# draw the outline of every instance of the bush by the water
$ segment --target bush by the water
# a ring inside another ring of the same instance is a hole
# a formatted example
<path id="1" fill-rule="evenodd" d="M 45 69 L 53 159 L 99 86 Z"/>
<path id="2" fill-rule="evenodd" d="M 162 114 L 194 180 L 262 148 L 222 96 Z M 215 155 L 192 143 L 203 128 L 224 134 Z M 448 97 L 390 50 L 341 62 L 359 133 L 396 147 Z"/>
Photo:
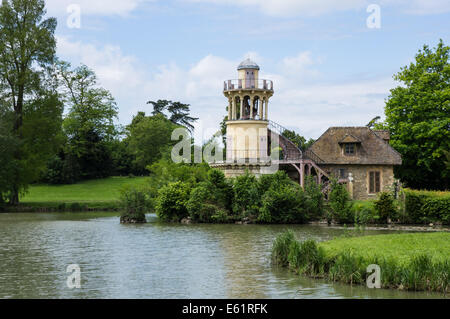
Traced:
<path id="1" fill-rule="evenodd" d="M 147 212 L 148 208 L 148 201 L 146 195 L 144 191 L 133 188 L 123 190 L 120 198 L 122 210 L 121 219 L 120 217 L 121 223 L 145 223 L 146 221 L 145 213 Z"/>
<path id="2" fill-rule="evenodd" d="M 379 223 L 380 218 L 377 214 L 375 208 L 374 202 L 372 201 L 354 201 L 352 207 L 352 212 L 354 216 L 354 218 L 355 224 L 360 225 L 375 224 Z"/>
<path id="3" fill-rule="evenodd" d="M 314 178 L 312 176 L 308 176 L 305 178 L 304 195 L 304 201 L 305 211 L 307 215 L 309 220 L 319 220 L 323 218 L 324 206 L 324 197 L 321 189 L 321 185 L 315 182 Z"/>
<path id="4" fill-rule="evenodd" d="M 397 218 L 397 208 L 395 207 L 394 198 L 393 194 L 387 192 L 384 192 L 380 193 L 377 201 L 375 201 L 375 208 L 376 212 L 379 217 L 379 222 L 383 223 L 387 223 L 389 219 L 390 220 Z"/>
<path id="5" fill-rule="evenodd" d="M 278 223 L 282 224 L 297 223 L 303 223 L 307 221 L 304 205 L 305 203 L 303 192 L 299 185 L 287 185 L 280 188 L 271 188 L 263 195 L 262 204 L 258 221 L 266 223 Z"/>
<path id="6" fill-rule="evenodd" d="M 303 191 L 299 185 L 291 180 L 284 171 L 280 171 L 272 175 L 265 175 L 258 178 L 248 172 L 233 179 L 226 179 L 222 170 L 211 169 L 199 179 L 188 179 L 189 174 L 182 174 L 183 178 L 162 186 L 157 193 L 154 200 L 157 215 L 164 221 L 179 221 L 185 218 L 190 218 L 192 222 L 207 223 L 222 223 L 235 222 L 243 220 L 262 223 L 304 223 L 311 219 L 320 219 L 323 202 L 323 196 L 319 188 L 311 185 Z"/>
<path id="7" fill-rule="evenodd" d="M 405 218 L 404 222 L 416 224 L 424 224 L 440 222 L 447 225 L 450 225 L 450 192 L 417 191 L 413 190 L 405 189 L 402 200 L 404 201 L 404 214 Z"/>
<path id="8" fill-rule="evenodd" d="M 287 267 L 298 273 L 352 284 L 366 284 L 368 274 L 367 267 L 373 264 L 379 265 L 381 269 L 381 282 L 382 288 L 394 288 L 419 291 L 420 290 L 437 291 L 445 293 L 449 291 L 450 269 L 450 233 L 424 233 L 384 235 L 338 239 L 327 242 L 319 243 L 309 240 L 299 243 L 291 230 L 281 234 L 275 239 L 272 250 L 272 262 L 276 265 Z M 411 250 L 411 245 L 416 248 Z"/>
<path id="9" fill-rule="evenodd" d="M 223 172 L 216 170 L 212 170 L 208 172 L 208 177 L 206 182 L 199 183 L 192 191 L 189 199 L 186 205 L 190 218 L 196 222 L 209 222 L 224 223 L 231 220 L 231 216 L 230 215 L 233 192 L 232 185 L 224 176 Z"/>
<path id="10" fill-rule="evenodd" d="M 174 182 L 162 187 L 159 191 L 158 197 L 156 201 L 156 213 L 161 220 L 171 222 L 179 222 L 184 218 L 188 217 L 187 202 L 188 204 L 190 193 L 190 185 L 185 182 Z"/>
<path id="11" fill-rule="evenodd" d="M 331 216 L 332 219 L 341 224 L 354 223 L 354 215 L 352 209 L 352 202 L 349 194 L 345 186 L 339 183 L 335 180 L 332 180 L 331 191 L 329 195 L 329 204 Z"/>

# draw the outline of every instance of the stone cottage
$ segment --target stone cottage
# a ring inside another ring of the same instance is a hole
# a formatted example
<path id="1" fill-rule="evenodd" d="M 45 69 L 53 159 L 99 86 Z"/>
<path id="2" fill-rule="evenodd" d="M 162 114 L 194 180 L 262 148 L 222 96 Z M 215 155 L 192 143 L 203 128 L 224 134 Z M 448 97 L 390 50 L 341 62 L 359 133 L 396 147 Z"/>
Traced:
<path id="1" fill-rule="evenodd" d="M 350 191 L 354 199 L 367 199 L 376 198 L 376 194 L 392 186 L 394 182 L 394 175 L 393 170 L 395 165 L 402 165 L 402 160 L 401 155 L 389 145 L 390 135 L 389 131 L 381 131 L 373 130 L 367 127 L 330 127 L 309 149 L 316 154 L 322 160 L 319 166 L 331 176 L 335 177 L 347 184 Z"/>

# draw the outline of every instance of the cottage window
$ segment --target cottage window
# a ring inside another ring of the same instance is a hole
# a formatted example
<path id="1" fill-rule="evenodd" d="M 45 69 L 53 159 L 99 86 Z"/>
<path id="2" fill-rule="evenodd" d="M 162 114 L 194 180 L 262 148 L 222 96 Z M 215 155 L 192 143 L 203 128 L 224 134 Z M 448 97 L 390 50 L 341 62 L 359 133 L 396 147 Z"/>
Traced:
<path id="1" fill-rule="evenodd" d="M 374 171 L 369 173 L 369 193 L 374 194 L 374 193 L 378 193 L 382 190 L 381 189 L 380 172 L 374 172 Z"/>
<path id="2" fill-rule="evenodd" d="M 347 177 L 347 170 L 345 169 L 339 169 L 339 178 L 342 179 L 346 179 Z"/>
<path id="3" fill-rule="evenodd" d="M 356 146 L 354 143 L 348 143 L 344 145 L 345 148 L 344 152 L 345 150 L 345 155 L 353 155 L 355 154 Z"/>

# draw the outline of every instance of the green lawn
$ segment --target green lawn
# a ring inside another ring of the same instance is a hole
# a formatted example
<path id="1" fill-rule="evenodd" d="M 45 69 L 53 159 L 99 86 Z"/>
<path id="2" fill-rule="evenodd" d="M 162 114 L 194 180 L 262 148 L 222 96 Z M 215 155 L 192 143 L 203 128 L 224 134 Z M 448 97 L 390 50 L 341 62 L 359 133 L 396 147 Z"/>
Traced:
<path id="1" fill-rule="evenodd" d="M 418 291 L 422 290 L 448 292 L 450 281 L 450 233 L 412 233 L 380 235 L 361 237 L 339 238 L 319 243 L 309 240 L 302 242 L 296 241 L 294 232 L 288 231 L 276 237 L 272 251 L 272 263 L 282 266 L 288 267 L 298 273 L 315 277 L 326 278 L 333 281 L 339 281 L 352 284 L 360 284 L 365 285 L 368 276 L 367 267 L 374 264 L 379 266 L 381 286 L 383 288 L 394 288 Z"/>
<path id="2" fill-rule="evenodd" d="M 21 203 L 26 206 L 47 207 L 45 206 L 53 207 L 63 203 L 69 204 L 74 203 L 86 204 L 90 207 L 100 207 L 105 204 L 109 204 L 117 202 L 121 189 L 129 185 L 142 185 L 146 183 L 147 177 L 137 177 L 133 178 L 125 177 L 112 177 L 104 179 L 86 181 L 71 185 L 34 185 L 30 187 L 28 192 L 21 199 Z"/>
<path id="3" fill-rule="evenodd" d="M 390 259 L 395 259 L 401 264 L 406 264 L 414 256 L 425 254 L 431 256 L 434 261 L 450 260 L 450 232 L 444 233 L 418 233 L 396 234 L 367 236 L 363 237 L 340 238 L 325 242 L 320 243 L 319 246 L 324 248 L 328 256 L 336 256 L 342 253 L 346 250 L 350 250 L 359 256 L 369 259 L 374 256 L 384 257 Z"/>

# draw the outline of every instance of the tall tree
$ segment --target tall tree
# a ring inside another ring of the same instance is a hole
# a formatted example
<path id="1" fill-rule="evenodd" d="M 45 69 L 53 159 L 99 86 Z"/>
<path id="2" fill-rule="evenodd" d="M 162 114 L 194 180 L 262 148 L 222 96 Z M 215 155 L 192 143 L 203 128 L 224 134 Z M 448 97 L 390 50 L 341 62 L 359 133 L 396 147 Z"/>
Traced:
<path id="1" fill-rule="evenodd" d="M 71 70 L 69 64 L 65 62 L 58 62 L 58 68 L 60 77 L 63 83 L 63 91 L 66 98 L 65 102 L 69 109 L 68 114 L 64 120 L 63 127 L 68 139 L 66 152 L 71 155 L 77 157 L 83 179 L 84 178 L 94 178 L 105 177 L 109 175 L 112 163 L 111 152 L 111 143 L 117 134 L 116 126 L 114 122 L 117 118 L 118 111 L 116 103 L 110 92 L 105 89 L 98 86 L 96 76 L 94 72 L 84 65 Z"/>
<path id="2" fill-rule="evenodd" d="M 153 107 L 153 115 L 164 114 L 166 110 L 170 115 L 169 120 L 175 124 L 183 126 L 187 128 L 192 132 L 194 128 L 193 124 L 199 119 L 190 116 L 190 104 L 185 104 L 178 102 L 174 102 L 166 100 L 158 100 L 157 102 L 151 101 L 147 102 L 147 104 L 151 104 Z"/>
<path id="3" fill-rule="evenodd" d="M 445 163 L 446 157 L 444 153 L 450 149 L 450 72 L 449 55 L 450 49 L 441 39 L 436 48 L 431 49 L 426 45 L 420 50 L 411 64 L 402 68 L 400 72 L 393 77 L 404 85 L 392 89 L 385 108 L 386 122 L 382 126 L 388 128 L 391 132 L 391 144 L 403 155 L 403 165 L 396 170 L 396 174 L 408 187 L 434 189 L 449 189 L 449 169 Z"/>
<path id="4" fill-rule="evenodd" d="M 56 42 L 54 35 L 56 24 L 56 19 L 52 18 L 43 19 L 46 13 L 44 0 L 3 0 L 0 9 L 0 78 L 2 99 L 13 112 L 12 134 L 19 146 L 15 148 L 13 158 L 15 163 L 13 177 L 11 181 L 10 204 L 17 204 L 19 200 L 19 194 L 30 181 L 23 165 L 29 162 L 30 158 L 26 158 L 27 154 L 34 157 L 38 155 L 26 151 L 23 147 L 26 133 L 23 129 L 24 123 L 25 109 L 37 111 L 42 105 L 49 106 L 52 102 L 55 110 L 60 106 L 56 101 L 55 96 L 51 97 L 49 92 L 45 92 L 44 96 L 36 98 L 36 94 L 42 95 L 41 77 L 54 62 Z M 48 135 L 47 143 L 52 143 L 50 136 Z M 40 133 L 44 133 L 45 127 L 42 127 Z"/>

